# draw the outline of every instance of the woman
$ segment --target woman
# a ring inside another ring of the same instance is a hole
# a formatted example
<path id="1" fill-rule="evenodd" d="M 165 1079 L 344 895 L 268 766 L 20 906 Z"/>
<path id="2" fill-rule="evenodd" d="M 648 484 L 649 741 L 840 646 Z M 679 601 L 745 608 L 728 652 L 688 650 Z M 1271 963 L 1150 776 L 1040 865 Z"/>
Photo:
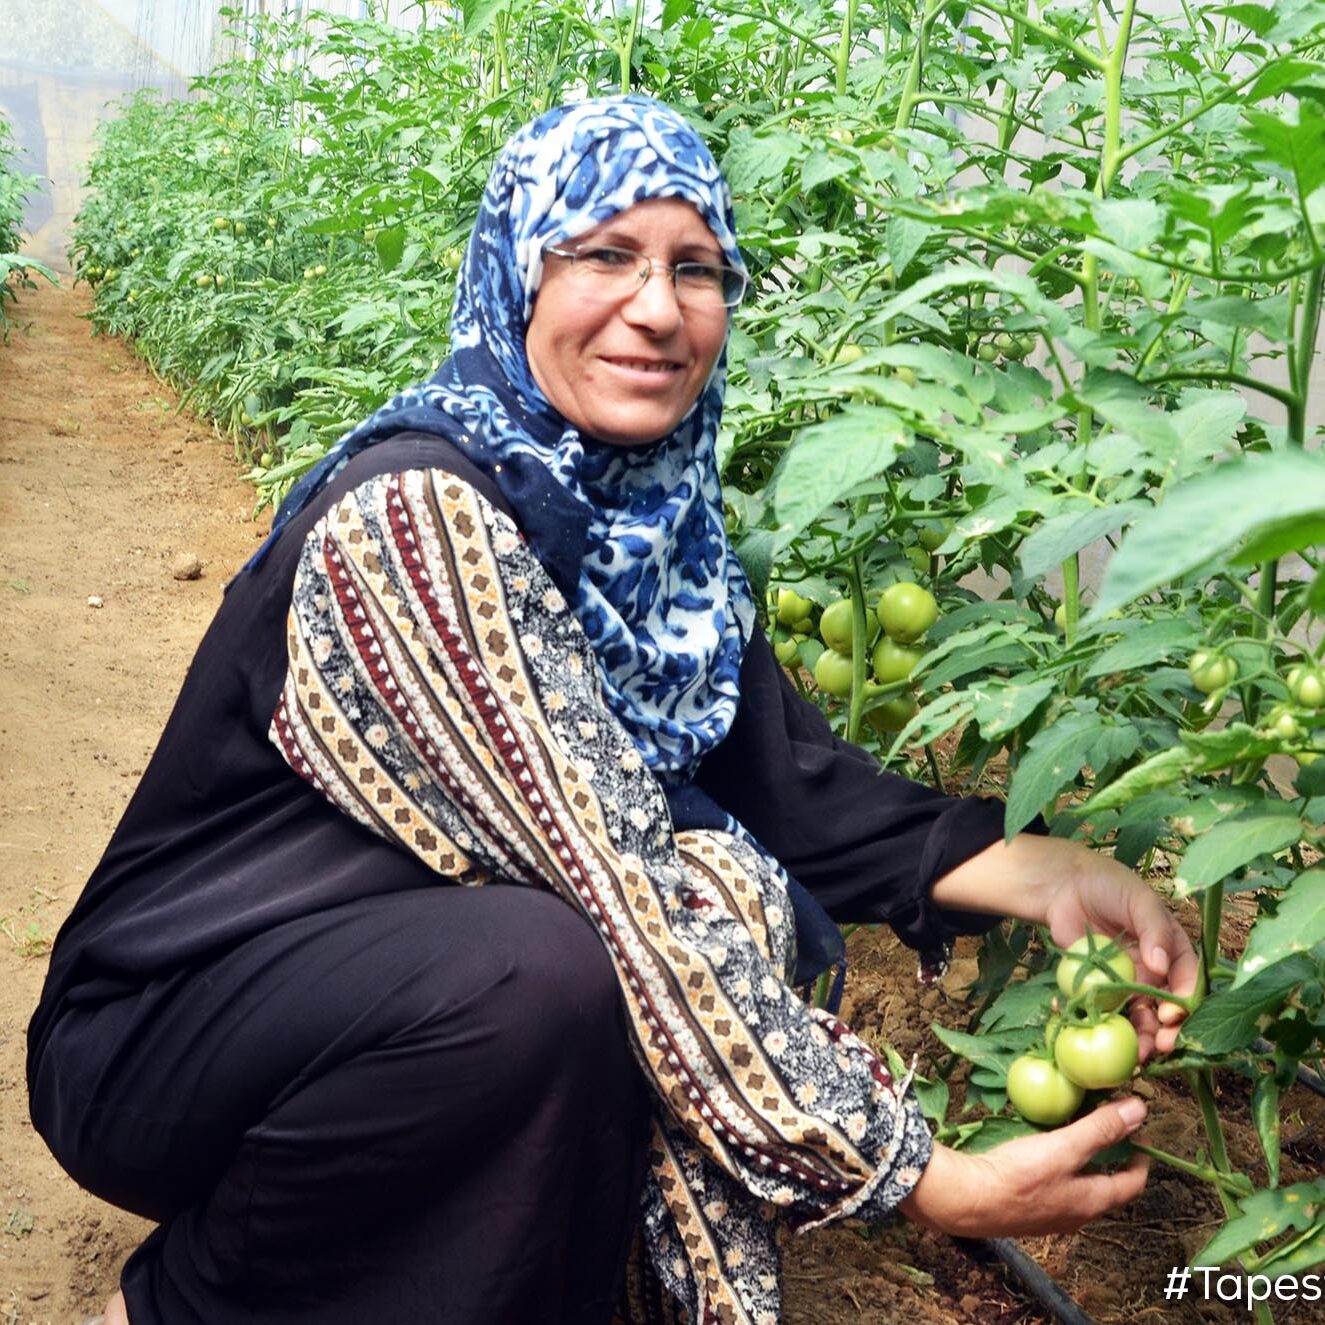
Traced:
<path id="1" fill-rule="evenodd" d="M 648 1254 L 628 1293 L 633 1314 L 659 1290 L 679 1320 L 776 1322 L 780 1313 L 773 1218 L 803 1229 L 846 1216 L 883 1220 L 894 1208 L 957 1234 L 1067 1229 L 1139 1192 L 1145 1168 L 1081 1177 L 1084 1161 L 1140 1124 L 1139 1103 L 1107 1105 L 1074 1126 L 972 1158 L 933 1145 L 912 1094 L 833 1016 L 806 1008 L 787 986 L 816 936 L 816 907 L 789 871 L 840 919 L 886 920 L 924 951 L 1008 912 L 1047 923 L 1064 942 L 1090 927 L 1136 933 L 1142 974 L 1184 993 L 1195 976 L 1191 948 L 1150 891 L 1119 866 L 1065 843 L 1026 834 L 1003 846 L 999 805 L 944 797 L 878 770 L 793 694 L 758 629 L 746 580 L 726 540 L 714 458 L 730 312 L 746 286 L 726 185 L 701 141 L 676 113 L 637 95 L 557 108 L 515 135 L 494 168 L 457 287 L 450 358 L 428 385 L 403 394 L 345 439 L 286 499 L 266 545 L 228 590 L 137 794 L 60 937 L 29 1037 L 33 1118 L 63 1165 L 91 1191 L 161 1223 L 126 1266 L 107 1322 L 607 1322 L 635 1234 Z M 1146 1039 L 1170 1048 L 1177 1030 L 1149 1009 L 1139 1013 Z"/>

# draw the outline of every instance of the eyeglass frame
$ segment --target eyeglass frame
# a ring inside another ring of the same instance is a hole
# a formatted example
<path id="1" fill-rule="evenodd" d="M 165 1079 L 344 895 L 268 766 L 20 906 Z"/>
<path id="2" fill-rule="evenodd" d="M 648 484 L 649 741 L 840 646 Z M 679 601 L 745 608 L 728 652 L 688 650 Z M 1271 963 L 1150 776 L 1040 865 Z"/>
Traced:
<path id="1" fill-rule="evenodd" d="M 743 283 L 740 294 L 734 304 L 723 302 L 720 306 L 729 311 L 742 303 L 750 287 L 749 277 L 737 268 L 724 263 L 709 263 L 693 260 L 689 260 L 673 264 L 668 264 L 618 245 L 596 244 L 589 251 L 607 251 L 624 254 L 638 259 L 641 264 L 636 273 L 639 283 L 630 297 L 645 287 L 657 268 L 670 273 L 673 295 L 677 298 L 678 307 L 693 307 L 682 302 L 676 283 L 678 267 L 696 267 L 720 271 L 730 271 L 741 277 Z M 546 245 L 542 252 L 569 259 L 573 263 L 582 256 L 578 251 Z"/>

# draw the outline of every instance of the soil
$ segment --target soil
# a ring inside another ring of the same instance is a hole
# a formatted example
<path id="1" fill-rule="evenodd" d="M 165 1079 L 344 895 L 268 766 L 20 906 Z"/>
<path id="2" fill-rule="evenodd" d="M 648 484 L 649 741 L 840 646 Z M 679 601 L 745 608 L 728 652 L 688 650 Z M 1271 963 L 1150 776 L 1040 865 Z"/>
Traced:
<path id="1" fill-rule="evenodd" d="M 128 346 L 90 334 L 83 291 L 24 292 L 7 345 L 0 346 L 0 752 L 5 797 L 0 833 L 0 1325 L 68 1325 L 98 1311 L 115 1284 L 119 1266 L 151 1227 L 88 1196 L 61 1172 L 28 1122 L 24 1076 L 24 1030 L 42 983 L 50 941 L 97 860 L 149 756 L 197 642 L 216 608 L 223 586 L 265 533 L 228 442 L 185 413 Z M 944 1325 L 1023 1325 L 1050 1319 L 988 1253 L 901 1223 L 881 1230 L 838 1228 L 787 1241 L 785 1325 L 920 1321 Z M 1182 1323 L 1243 1321 L 1246 1311 L 1191 1295 L 1182 1305 L 1164 1301 L 1165 1276 L 1203 1243 L 1220 1221 L 1219 1204 L 1207 1187 L 1158 1169 L 1138 1202 L 1072 1236 L 1029 1240 L 1024 1246 L 1101 1325 L 1137 1320 Z M 886 930 L 862 930 L 853 935 L 846 1012 L 866 1036 L 889 1040 L 905 1057 L 936 1051 L 931 1022 L 963 1027 L 969 1014 L 961 994 L 974 972 L 974 946 L 966 940 L 949 975 L 933 989 L 916 985 L 914 957 Z M 1141 1084 L 1153 1107 L 1147 1135 L 1155 1144 L 1194 1157 L 1201 1144 L 1198 1114 L 1183 1088 L 1165 1081 Z M 1319 1174 L 1325 1141 L 1320 1102 L 1306 1094 L 1289 1099 L 1284 1183 Z M 1232 1080 L 1221 1102 L 1236 1165 L 1254 1176 L 1259 1158 L 1243 1083 Z M 1321 1319 L 1318 1305 L 1275 1311 L 1285 1325 Z M 176 578 L 174 570 L 197 559 L 198 578 Z"/>

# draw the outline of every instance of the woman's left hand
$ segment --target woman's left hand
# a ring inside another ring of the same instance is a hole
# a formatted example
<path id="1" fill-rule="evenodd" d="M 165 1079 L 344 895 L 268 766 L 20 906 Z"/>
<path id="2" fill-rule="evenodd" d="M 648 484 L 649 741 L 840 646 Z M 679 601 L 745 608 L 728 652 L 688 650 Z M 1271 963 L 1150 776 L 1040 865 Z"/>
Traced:
<path id="1" fill-rule="evenodd" d="M 1020 833 L 1008 843 L 998 842 L 974 856 L 935 883 L 931 896 L 942 906 L 1015 916 L 1048 926 L 1054 942 L 1065 947 L 1089 930 L 1111 938 L 1121 936 L 1137 967 L 1137 981 L 1186 998 L 1196 990 L 1199 964 L 1190 940 L 1162 899 L 1135 873 L 1108 856 L 1071 840 Z M 1129 1011 L 1138 1032 L 1142 1058 L 1155 1050 L 1165 1054 L 1174 1048 L 1186 1009 L 1176 1003 L 1134 996 Z"/>
<path id="2" fill-rule="evenodd" d="M 1111 937 L 1123 935 L 1123 943 L 1136 963 L 1136 982 L 1170 990 L 1181 998 L 1195 992 L 1199 962 L 1187 934 L 1156 893 L 1133 872 L 1109 857 L 1081 847 L 1075 867 L 1047 896 L 1043 917 L 1055 943 L 1065 947 L 1088 931 Z M 1138 1033 L 1143 1061 L 1153 1049 L 1165 1054 L 1174 1048 L 1186 1010 L 1178 1004 L 1139 996 L 1133 998 L 1128 1010 Z"/>

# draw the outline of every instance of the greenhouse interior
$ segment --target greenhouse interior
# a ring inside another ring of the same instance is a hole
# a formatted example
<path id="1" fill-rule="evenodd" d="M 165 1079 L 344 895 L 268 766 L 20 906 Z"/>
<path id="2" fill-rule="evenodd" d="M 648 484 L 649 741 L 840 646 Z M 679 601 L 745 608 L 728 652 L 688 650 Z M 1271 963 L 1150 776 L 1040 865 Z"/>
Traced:
<path id="1" fill-rule="evenodd" d="M 35 0 L 0 5 L 0 1023 L 0 1318 L 4 1325 L 832 1325 L 918 1321 L 942 1325 L 1311 1325 L 1325 1319 L 1325 476 L 1325 0 L 198 0 Z"/>

